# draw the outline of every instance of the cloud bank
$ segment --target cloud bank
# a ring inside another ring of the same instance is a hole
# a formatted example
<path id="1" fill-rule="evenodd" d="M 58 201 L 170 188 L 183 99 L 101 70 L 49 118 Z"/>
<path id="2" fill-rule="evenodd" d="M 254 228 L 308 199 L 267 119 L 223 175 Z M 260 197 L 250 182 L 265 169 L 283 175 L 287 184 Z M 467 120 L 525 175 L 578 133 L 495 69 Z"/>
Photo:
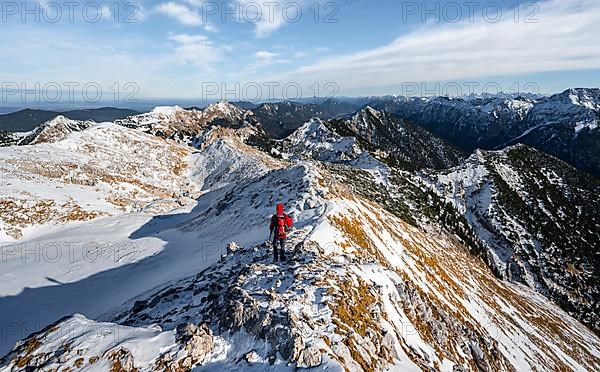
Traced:
<path id="1" fill-rule="evenodd" d="M 442 81 L 554 71 L 600 69 L 600 50 L 598 43 L 600 36 L 600 2 L 593 0 L 551 0 L 539 2 L 539 11 L 535 18 L 537 22 L 515 22 L 512 16 L 495 23 L 487 22 L 483 19 L 464 23 L 426 25 L 383 46 L 354 53 L 322 59 L 299 68 L 275 79 L 314 82 L 335 82 L 343 89 L 364 88 L 423 81 Z"/>

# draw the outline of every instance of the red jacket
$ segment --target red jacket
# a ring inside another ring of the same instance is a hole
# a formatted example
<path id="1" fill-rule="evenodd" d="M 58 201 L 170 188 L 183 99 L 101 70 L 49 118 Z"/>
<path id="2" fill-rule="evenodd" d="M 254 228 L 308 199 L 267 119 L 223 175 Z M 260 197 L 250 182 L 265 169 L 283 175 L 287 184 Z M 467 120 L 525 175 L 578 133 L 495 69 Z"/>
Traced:
<path id="1" fill-rule="evenodd" d="M 277 213 L 271 217 L 270 230 L 271 233 L 274 233 L 274 238 L 281 239 L 285 239 L 287 236 L 287 230 L 291 228 L 293 224 L 293 222 L 290 216 L 284 213 L 283 209 L 283 205 L 279 204 L 277 206 Z M 278 227 L 280 218 L 281 219 L 284 227 L 284 231 L 279 231 Z"/>

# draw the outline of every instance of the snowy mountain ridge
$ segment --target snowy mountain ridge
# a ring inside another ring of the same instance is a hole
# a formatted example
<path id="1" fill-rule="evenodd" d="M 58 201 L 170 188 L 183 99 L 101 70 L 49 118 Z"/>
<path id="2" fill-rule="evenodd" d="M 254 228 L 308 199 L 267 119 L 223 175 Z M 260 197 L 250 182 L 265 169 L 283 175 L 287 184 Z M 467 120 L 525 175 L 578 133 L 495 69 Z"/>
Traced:
<path id="1" fill-rule="evenodd" d="M 471 152 L 478 148 L 489 150 L 500 149 L 512 144 L 523 143 L 557 157 L 582 170 L 595 175 L 600 174 L 600 152 L 598 146 L 600 135 L 598 124 L 600 120 L 600 89 L 577 88 L 547 97 L 516 96 L 512 97 L 495 96 L 469 99 L 441 97 L 434 97 L 425 99 L 400 97 L 376 100 L 370 104 L 377 109 L 389 112 L 429 130 L 436 135 L 465 151 Z"/>
<path id="2" fill-rule="evenodd" d="M 360 148 L 356 139 L 352 137 L 342 137 L 332 132 L 321 119 L 315 118 L 306 123 L 287 138 L 281 141 L 281 151 L 288 155 L 292 155 L 307 159 L 313 159 L 332 162 L 339 161 L 346 161 L 355 159 L 362 153 L 362 149 Z"/>
<path id="3" fill-rule="evenodd" d="M 30 365 L 47 368 L 72 366 L 91 370 L 113 368 L 125 370 L 187 369 L 196 366 L 200 370 L 238 370 L 258 366 L 263 369 L 288 370 L 295 365 L 339 370 L 428 369 L 453 370 L 457 367 L 468 369 L 532 370 L 542 359 L 547 367 L 583 370 L 594 365 L 600 344 L 595 336 L 538 295 L 525 289 L 499 282 L 451 238 L 411 227 L 368 201 L 350 194 L 315 164 L 309 162 L 273 172 L 217 192 L 216 198 L 226 202 L 221 209 L 211 209 L 191 215 L 175 228 L 187 234 L 205 228 L 206 222 L 240 213 L 244 218 L 240 230 L 251 228 L 262 215 L 255 210 L 267 205 L 263 202 L 282 195 L 264 186 L 279 183 L 279 190 L 289 190 L 284 200 L 297 220 L 297 228 L 290 243 L 293 259 L 288 263 L 272 264 L 268 250 L 260 244 L 229 244 L 227 253 L 205 271 L 158 288 L 105 315 L 109 323 L 95 323 L 81 316 L 70 317 L 27 339 L 6 358 L 6 368 Z M 554 346 L 556 332 L 560 332 L 560 338 L 579 346 L 571 349 Z M 547 328 L 533 321 L 532 314 L 541 315 L 554 326 Z M 511 324 L 525 322 L 529 325 L 517 332 Z M 387 221 L 383 228 L 374 221 Z M 496 306 L 507 307 L 498 313 Z"/>
<path id="4" fill-rule="evenodd" d="M 499 277 L 523 283 L 553 299 L 593 328 L 598 329 L 600 323 L 595 300 L 599 295 L 595 282 L 600 265 L 594 247 L 599 239 L 600 216 L 593 204 L 600 193 L 600 185 L 596 179 L 576 171 L 567 165 L 524 145 L 518 145 L 494 152 L 478 151 L 461 166 L 433 174 L 431 182 L 438 194 L 465 215 L 470 224 L 487 247 L 485 254 L 488 262 Z"/>
<path id="5" fill-rule="evenodd" d="M 57 116 L 57 117 L 39 126 L 19 140 L 18 145 L 33 145 L 41 143 L 48 143 L 57 142 L 65 138 L 70 133 L 84 130 L 95 124 L 93 121 L 81 121 L 68 119 L 63 116 Z"/>
<path id="6" fill-rule="evenodd" d="M 192 144 L 197 136 L 201 134 L 203 130 L 212 125 L 216 125 L 220 124 L 235 127 L 256 124 L 252 112 L 241 109 L 227 102 L 219 102 L 208 106 L 203 110 L 199 110 L 193 109 L 187 110 L 177 106 L 171 107 L 159 107 L 148 113 L 129 117 L 115 121 L 116 124 L 144 131 L 144 132 L 165 138 L 172 139 L 184 144 Z"/>
<path id="7" fill-rule="evenodd" d="M 565 164 L 522 145 L 492 153 L 480 151 L 454 166 L 438 169 L 428 166 L 412 172 L 386 163 L 387 143 L 439 143 L 431 135 L 404 125 L 392 137 L 386 124 L 397 122 L 389 114 L 370 108 L 350 118 L 324 121 L 315 117 L 282 141 L 268 138 L 252 114 L 223 103 L 204 110 L 162 109 L 114 124 L 105 123 L 69 133 L 58 142 L 0 148 L 0 166 L 8 171 L 8 200 L 32 198 L 25 190 L 48 202 L 69 196 L 85 213 L 103 212 L 93 216 L 78 212 L 73 219 L 61 217 L 39 220 L 53 205 L 23 219 L 11 241 L 24 247 L 88 247 L 55 261 L 26 260 L 16 244 L 5 259 L 0 301 L 2 324 L 23 324 L 2 343 L 0 371 L 33 370 L 145 371 L 232 370 L 392 370 L 490 371 L 537 370 L 541 364 L 551 370 L 594 370 L 600 368 L 600 338 L 575 318 L 594 328 L 595 265 L 589 266 L 587 245 L 597 241 L 593 206 L 594 184 L 582 173 Z M 288 242 L 289 261 L 274 263 L 267 243 L 267 223 L 276 203 L 283 203 L 296 223 Z M 556 237 L 524 217 L 531 212 L 534 220 L 561 229 L 573 226 L 576 218 L 588 223 L 583 229 Z M 520 231 L 512 256 L 503 257 L 506 240 L 511 242 Z M 26 206 L 2 216 L 2 224 L 31 208 Z M 496 268 L 511 274 L 500 281 Z M 496 266 L 487 262 L 494 253 L 498 258 Z M 582 251 L 565 250 L 564 245 L 581 247 Z M 573 262 L 565 274 L 563 262 Z M 117 247 L 112 253 L 104 251 L 106 246 Z M 556 189 L 565 199 L 555 199 Z M 430 148 L 426 158 L 439 149 Z M 41 170 L 30 166 L 42 162 Z M 445 154 L 455 153 L 444 145 Z"/>
<path id="8" fill-rule="evenodd" d="M 194 186 L 185 179 L 188 166 L 188 158 L 192 152 L 190 148 L 139 132 L 109 123 L 92 125 L 85 130 L 68 134 L 63 140 L 54 141 L 49 139 L 41 141 L 46 132 L 41 132 L 34 142 L 39 144 L 28 146 L 13 146 L 0 149 L 0 159 L 2 166 L 2 218 L 0 235 L 4 241 L 21 238 L 25 232 L 36 226 L 51 223 L 74 221 L 83 221 L 101 216 L 150 208 L 157 212 L 192 202 L 197 193 Z M 157 205 L 156 200 L 161 200 L 162 208 Z"/>

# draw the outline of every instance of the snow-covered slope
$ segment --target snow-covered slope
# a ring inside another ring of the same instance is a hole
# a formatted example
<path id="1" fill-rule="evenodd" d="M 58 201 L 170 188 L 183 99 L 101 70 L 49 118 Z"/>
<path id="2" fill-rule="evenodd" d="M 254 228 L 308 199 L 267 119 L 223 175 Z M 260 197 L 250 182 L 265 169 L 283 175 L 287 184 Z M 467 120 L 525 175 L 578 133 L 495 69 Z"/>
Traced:
<path id="1" fill-rule="evenodd" d="M 379 182 L 384 184 L 388 182 L 390 170 L 388 166 L 379 160 L 363 147 L 366 145 L 354 136 L 343 136 L 331 126 L 331 122 L 324 122 L 317 118 L 313 118 L 285 139 L 274 142 L 271 151 L 277 156 L 289 159 L 310 159 L 330 163 L 348 164 L 355 168 L 364 170 L 376 177 Z"/>
<path id="2" fill-rule="evenodd" d="M 4 148 L 1 153 L 3 169 L 7 170 L 7 187 L 2 189 L 4 194 L 2 222 L 6 232 L 13 235 L 14 243 L 3 245 L 2 257 L 3 279 L 0 285 L 0 323 L 20 325 L 13 333 L 4 336 L 1 343 L 3 352 L 9 349 L 15 341 L 61 317 L 78 312 L 94 318 L 120 305 L 125 301 L 157 286 L 194 273 L 218 259 L 221 238 L 240 235 L 252 241 L 260 231 L 228 228 L 233 215 L 217 214 L 218 218 L 193 232 L 177 232 L 171 229 L 188 216 L 202 215 L 215 216 L 213 201 L 228 194 L 227 185 L 259 176 L 284 164 L 239 141 L 244 135 L 233 136 L 227 129 L 212 138 L 205 138 L 202 150 L 192 153 L 192 148 L 114 124 L 100 124 L 82 132 L 74 133 L 57 143 Z M 193 200 L 200 195 L 204 195 L 200 201 Z M 240 171 L 228 175 L 233 168 Z"/>
<path id="3" fill-rule="evenodd" d="M 96 125 L 84 131 L 71 133 L 63 141 L 26 146 L 13 146 L 0 149 L 0 166 L 2 170 L 2 202 L 0 234 L 5 241 L 8 237 L 21 238 L 23 231 L 39 225 L 83 221 L 106 215 L 113 215 L 125 211 L 141 211 L 146 208 L 164 210 L 152 203 L 160 199 L 167 208 L 191 203 L 198 190 L 189 182 L 186 174 L 192 149 L 175 143 L 109 123 Z"/>
<path id="4" fill-rule="evenodd" d="M 595 179 L 550 156 L 523 145 L 519 145 L 496 152 L 477 151 L 464 165 L 431 175 L 433 184 L 440 196 L 451 203 L 465 216 L 480 238 L 486 245 L 487 261 L 500 277 L 525 284 L 552 299 L 596 331 L 600 329 L 597 298 L 600 294 L 597 279 L 600 274 L 600 263 L 596 249 L 600 243 L 600 214 L 596 206 L 600 192 L 600 183 Z"/>
<path id="5" fill-rule="evenodd" d="M 43 143 L 50 143 L 57 142 L 66 137 L 69 133 L 82 131 L 94 125 L 95 123 L 91 121 L 81 121 L 68 119 L 63 116 L 57 116 L 57 117 L 37 127 L 17 142 L 20 145 L 31 145 Z"/>
<path id="6" fill-rule="evenodd" d="M 509 186 L 541 182 L 540 191 L 551 187 L 533 171 L 538 170 L 567 196 L 586 188 L 563 183 L 565 175 L 579 175 L 572 169 L 537 163 L 525 173 L 518 157 L 507 161 L 486 160 L 480 168 L 476 156 L 460 168 L 417 174 L 384 166 L 360 146 L 356 138 L 339 135 L 318 120 L 312 120 L 287 139 L 277 142 L 276 156 L 270 156 L 270 142 L 255 146 L 262 129 L 245 121 L 235 126 L 227 114 L 222 125 L 195 122 L 194 113 L 162 108 L 150 114 L 158 119 L 149 126 L 101 124 L 68 135 L 59 142 L 0 149 L 0 165 L 8 171 L 12 199 L 25 190 L 52 201 L 70 194 L 78 205 L 105 213 L 74 222 L 57 219 L 35 223 L 3 251 L 0 290 L 0 324 L 14 325 L 1 341 L 2 353 L 11 350 L 0 362 L 0 371 L 41 370 L 139 371 L 290 370 L 306 367 L 338 371 L 409 370 L 475 371 L 550 370 L 596 370 L 600 368 L 600 338 L 537 291 L 520 284 L 502 281 L 474 252 L 477 236 L 468 223 L 470 208 L 461 209 L 454 197 L 443 198 L 443 187 L 466 173 L 474 188 L 485 185 L 493 169 Z M 288 240 L 289 261 L 273 263 L 268 243 L 268 221 L 277 202 L 285 204 L 296 225 Z M 179 116 L 190 118 L 188 147 L 157 132 L 144 133 L 145 128 L 169 128 L 178 134 Z M 553 206 L 546 218 L 561 227 L 573 218 L 571 210 Z M 110 205 L 106 196 L 115 194 L 127 201 L 124 211 Z M 44 164 L 44 172 L 28 166 L 28 156 Z M 564 236 L 576 239 L 596 236 L 591 232 Z M 3 223 L 29 208 L 2 217 Z M 523 187 L 512 191 L 525 196 Z M 543 211 L 547 201 L 533 211 Z"/>
<path id="7" fill-rule="evenodd" d="M 175 281 L 166 283 L 97 318 L 102 324 L 79 315 L 65 319 L 26 339 L 4 360 L 4 368 L 69 368 L 137 370 L 188 369 L 197 364 L 197 370 L 292 370 L 295 366 L 334 370 L 479 370 L 535 370 L 542 364 L 549 369 L 595 370 L 600 364 L 600 341 L 593 333 L 536 293 L 520 286 L 499 282 L 487 268 L 451 236 L 410 226 L 371 202 L 353 194 L 316 163 L 306 162 L 237 184 L 226 193 L 216 193 L 210 207 L 201 213 L 163 218 L 159 224 L 172 226 L 172 234 L 205 234 L 208 225 L 218 242 L 237 242 L 228 246 L 227 253 L 209 268 Z M 266 237 L 264 222 L 274 201 L 285 202 L 298 224 L 288 245 L 294 248 L 289 262 L 273 264 L 268 249 L 259 242 Z M 236 237 L 226 221 L 236 216 L 236 222 Z"/>
<path id="8" fill-rule="evenodd" d="M 334 162 L 346 161 L 354 159 L 363 152 L 359 145 L 357 140 L 353 137 L 343 137 L 334 133 L 326 126 L 322 120 L 315 118 L 306 123 L 287 138 L 279 142 L 280 150 L 287 156 L 295 156 L 300 158 Z"/>
<path id="9" fill-rule="evenodd" d="M 212 125 L 218 125 L 237 128 L 250 124 L 255 124 L 256 120 L 253 116 L 252 112 L 241 109 L 236 106 L 226 102 L 221 102 L 210 105 L 203 110 L 186 110 L 178 106 L 170 107 L 157 107 L 151 112 L 130 117 L 116 121 L 115 123 L 131 128 L 135 128 L 154 135 L 169 139 L 172 139 L 185 144 L 193 144 L 195 137 L 202 133 L 203 130 Z"/>

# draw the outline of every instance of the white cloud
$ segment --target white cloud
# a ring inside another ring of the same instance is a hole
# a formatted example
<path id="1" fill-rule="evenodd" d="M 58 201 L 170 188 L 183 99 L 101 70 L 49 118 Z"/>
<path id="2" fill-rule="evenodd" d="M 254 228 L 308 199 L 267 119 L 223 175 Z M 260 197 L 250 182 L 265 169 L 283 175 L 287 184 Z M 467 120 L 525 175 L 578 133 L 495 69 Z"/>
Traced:
<path id="1" fill-rule="evenodd" d="M 75 88 L 76 92 L 88 83 L 99 84 L 102 90 L 102 99 L 112 102 L 116 105 L 122 102 L 126 94 L 121 96 L 117 102 L 111 89 L 117 83 L 122 89 L 125 84 L 132 83 L 139 87 L 139 92 L 134 98 L 171 93 L 166 91 L 173 79 L 173 75 L 162 74 L 172 65 L 172 56 L 165 53 L 154 55 L 140 55 L 135 52 L 138 47 L 144 43 L 145 39 L 137 36 L 119 34 L 119 37 L 107 38 L 104 34 L 96 32 L 67 32 L 55 27 L 34 27 L 25 24 L 16 27 L 15 31 L 19 33 L 19 38 L 15 38 L 10 34 L 4 33 L 0 34 L 0 44 L 5 55 L 0 65 L 5 73 L 4 80 L 35 88 L 35 84 L 58 84 L 63 87 L 62 98 L 65 102 L 70 98 L 65 84 L 73 82 L 80 84 Z M 63 62 L 75 54 L 79 55 L 77 63 L 66 64 Z M 82 95 L 75 92 L 73 99 L 78 100 L 82 99 Z M 40 55 L 44 56 L 44 63 L 39 63 Z M 32 102 L 30 96 L 23 104 Z M 48 38 L 54 41 L 47 44 Z M 19 65 L 19 69 L 10 68 Z"/>
<path id="2" fill-rule="evenodd" d="M 515 23 L 512 16 L 496 23 L 489 23 L 482 20 L 475 22 L 450 25 L 428 25 L 410 34 L 398 38 L 386 45 L 370 50 L 323 59 L 313 64 L 302 67 L 280 78 L 290 80 L 309 79 L 313 82 L 335 82 L 344 89 L 350 89 L 392 85 L 408 82 L 456 80 L 490 76 L 503 76 L 541 72 L 600 68 L 600 49 L 596 46 L 600 37 L 600 3 L 596 0 L 550 0 L 539 3 L 538 23 Z"/>
<path id="3" fill-rule="evenodd" d="M 280 54 L 272 52 L 262 50 L 255 53 L 254 58 L 255 56 L 255 61 L 249 66 L 249 70 L 254 70 L 265 67 L 275 64 L 288 63 L 291 61 L 281 57 Z"/>
<path id="4" fill-rule="evenodd" d="M 212 25 L 208 23 L 205 23 L 202 17 L 197 10 L 192 9 L 182 4 L 173 2 L 161 3 L 155 8 L 157 12 L 166 16 L 172 18 L 185 25 L 194 27 L 201 26 L 208 32 L 215 32 L 216 28 Z"/>
<path id="5" fill-rule="evenodd" d="M 218 31 L 218 29 L 213 25 L 209 23 L 204 23 L 203 26 L 204 30 L 208 32 L 213 32 L 213 33 Z"/>
<path id="6" fill-rule="evenodd" d="M 263 60 L 272 60 L 279 56 L 277 55 L 279 54 L 266 51 L 259 51 L 255 53 L 255 57 L 258 59 Z"/>
<path id="7" fill-rule="evenodd" d="M 155 8 L 158 12 L 175 19 L 181 23 L 185 25 L 193 26 L 197 26 L 202 25 L 202 19 L 200 15 L 193 10 L 181 4 L 176 3 L 172 2 L 164 3 L 160 4 Z"/>
<path id="8" fill-rule="evenodd" d="M 101 10 L 102 18 L 108 20 L 114 19 L 113 17 L 113 13 L 109 6 L 105 5 L 101 7 Z"/>
<path id="9" fill-rule="evenodd" d="M 257 38 L 265 38 L 285 25 L 294 23 L 298 21 L 308 9 L 304 9 L 304 0 L 263 1 L 249 0 L 234 0 L 231 5 L 237 11 L 237 19 L 254 25 L 255 29 L 255 34 Z"/>
<path id="10" fill-rule="evenodd" d="M 224 51 L 227 49 L 216 47 L 208 37 L 204 35 L 174 34 L 169 36 L 169 39 L 176 43 L 175 50 L 175 56 L 178 63 L 185 64 L 189 64 L 197 66 L 206 72 L 210 72 L 214 71 L 214 64 L 222 59 Z"/>

